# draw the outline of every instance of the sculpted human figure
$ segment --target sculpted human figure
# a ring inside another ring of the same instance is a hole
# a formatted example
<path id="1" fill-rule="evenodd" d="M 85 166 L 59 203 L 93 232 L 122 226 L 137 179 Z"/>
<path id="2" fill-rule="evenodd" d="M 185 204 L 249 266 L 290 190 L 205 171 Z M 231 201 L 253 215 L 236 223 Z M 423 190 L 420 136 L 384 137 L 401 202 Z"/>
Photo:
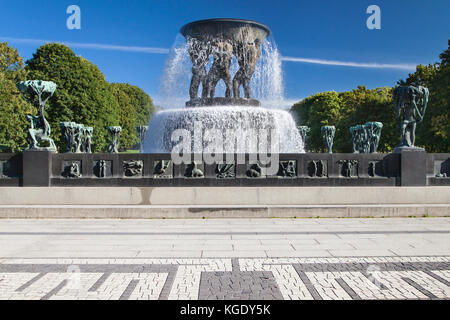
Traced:
<path id="1" fill-rule="evenodd" d="M 84 130 L 84 152 L 87 153 L 92 153 L 92 141 L 93 131 L 93 127 L 85 127 Z"/>
<path id="2" fill-rule="evenodd" d="M 399 147 L 414 147 L 415 141 L 415 132 L 417 124 L 423 120 L 428 102 L 429 95 L 429 91 L 427 88 L 420 86 L 416 87 L 412 86 L 399 86 L 394 91 L 394 99 L 396 107 L 396 113 L 397 125 L 399 126 L 402 138 Z"/>
<path id="3" fill-rule="evenodd" d="M 55 83 L 49 81 L 35 80 L 31 80 L 27 81 L 18 82 L 17 87 L 20 92 L 38 96 L 38 116 L 27 115 L 27 118 L 30 122 L 30 128 L 28 131 L 28 139 L 30 144 L 28 150 L 41 151 L 51 151 L 56 152 L 57 150 L 55 143 L 50 137 L 51 133 L 51 128 L 49 123 L 46 119 L 44 113 L 44 109 L 47 102 L 54 93 L 57 87 Z M 46 146 L 43 146 L 42 142 L 46 142 Z"/>
<path id="4" fill-rule="evenodd" d="M 140 153 L 144 153 L 144 142 L 146 137 L 147 131 L 148 133 L 149 126 L 137 126 L 136 129 L 138 134 L 139 140 L 139 145 Z"/>
<path id="5" fill-rule="evenodd" d="M 244 91 L 244 95 L 246 99 L 250 99 L 251 95 L 250 82 L 255 71 L 255 66 L 257 62 L 261 55 L 261 49 L 260 42 L 257 38 L 254 42 L 245 42 L 237 43 L 234 48 L 233 52 L 237 59 L 240 68 L 237 72 L 233 80 L 233 93 L 235 98 L 240 98 L 240 87 L 242 84 Z"/>
<path id="6" fill-rule="evenodd" d="M 190 99 L 193 100 L 198 99 L 198 90 L 201 83 L 202 85 L 202 98 L 206 98 L 208 94 L 208 88 L 206 66 L 209 61 L 209 57 L 211 53 L 211 48 L 207 41 L 201 41 L 194 38 L 188 38 L 188 45 L 189 47 L 188 52 L 193 65 L 192 70 L 192 77 L 190 87 Z"/>
<path id="7" fill-rule="evenodd" d="M 334 126 L 323 126 L 322 128 L 321 126 L 321 131 L 324 143 L 328 151 L 328 153 L 332 153 L 332 149 L 335 135 L 336 130 Z"/>
<path id="8" fill-rule="evenodd" d="M 384 125 L 380 122 L 369 122 L 364 125 L 364 126 L 367 132 L 367 137 L 369 145 L 369 152 L 372 153 L 376 153 L 379 143 L 381 136 L 381 131 Z"/>
<path id="9" fill-rule="evenodd" d="M 74 145 L 75 153 L 82 153 L 82 151 L 81 149 L 83 144 L 84 136 L 84 125 L 80 124 L 75 124 L 74 127 Z"/>
<path id="10" fill-rule="evenodd" d="M 219 38 L 219 39 L 212 41 L 212 53 L 214 57 L 214 62 L 208 74 L 208 83 L 210 98 L 214 98 L 215 94 L 215 89 L 219 81 L 222 80 L 224 81 L 226 86 L 225 97 L 230 99 L 232 96 L 232 80 L 230 70 L 233 52 L 233 46 L 229 40 L 224 40 Z"/>
<path id="11" fill-rule="evenodd" d="M 108 147 L 108 153 L 119 153 L 120 134 L 122 130 L 123 129 L 119 126 L 110 126 L 112 127 L 107 127 L 107 129 L 111 137 L 111 139 L 110 143 Z"/>

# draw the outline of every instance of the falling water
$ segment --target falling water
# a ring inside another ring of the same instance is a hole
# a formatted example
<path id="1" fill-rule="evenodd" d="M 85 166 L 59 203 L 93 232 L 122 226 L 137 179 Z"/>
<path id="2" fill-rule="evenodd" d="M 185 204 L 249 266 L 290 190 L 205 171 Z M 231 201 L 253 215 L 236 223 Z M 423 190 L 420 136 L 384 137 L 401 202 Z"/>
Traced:
<path id="1" fill-rule="evenodd" d="M 279 153 L 304 153 L 303 142 L 292 117 L 287 111 L 255 107 L 221 106 L 219 107 L 208 107 L 173 109 L 165 110 L 157 113 L 151 121 L 149 134 L 145 146 L 146 153 L 170 153 L 175 145 L 180 142 L 177 135 L 172 139 L 173 132 L 181 129 L 188 133 L 190 142 L 190 151 L 196 153 L 202 153 L 206 151 L 213 153 L 264 153 L 268 152 Z M 196 125 L 200 125 L 201 135 L 196 134 Z"/>
<path id="2" fill-rule="evenodd" d="M 189 90 L 192 64 L 188 52 L 188 46 L 183 36 L 180 33 L 176 38 L 175 42 L 170 52 L 161 82 L 157 99 L 160 106 L 164 109 L 183 108 L 189 99 Z M 250 84 L 252 94 L 252 98 L 259 100 L 264 108 L 271 108 L 278 109 L 283 106 L 284 94 L 283 80 L 281 64 L 281 57 L 272 36 L 262 42 L 261 49 L 261 58 L 256 62 L 255 71 Z M 220 81 L 216 88 L 216 96 L 225 96 L 225 85 L 223 81 Z M 233 56 L 230 72 L 233 79 L 239 68 L 237 61 Z M 208 72 L 212 65 L 213 59 L 211 55 L 210 61 L 206 68 Z"/>
<path id="3" fill-rule="evenodd" d="M 189 90 L 192 64 L 188 52 L 188 46 L 184 37 L 180 33 L 176 39 L 166 64 L 157 100 L 163 111 L 156 113 L 151 121 L 144 149 L 146 153 L 171 153 L 179 140 L 172 138 L 177 129 L 182 129 L 189 134 L 191 141 L 191 152 L 198 153 L 210 152 L 217 153 L 253 153 L 268 152 L 291 153 L 304 153 L 304 145 L 293 118 L 289 112 L 281 110 L 283 100 L 283 87 L 280 54 L 272 37 L 265 39 L 261 45 L 261 56 L 255 67 L 255 72 L 250 83 L 252 98 L 261 101 L 261 107 L 247 107 L 231 106 L 186 108 L 185 104 L 189 99 Z M 225 93 L 225 84 L 221 80 L 216 88 L 216 97 L 223 97 Z M 234 56 L 230 70 L 232 79 L 240 67 Z M 202 141 L 195 141 L 196 126 L 201 124 Z M 241 144 L 230 138 L 230 133 L 234 134 L 235 138 L 244 137 L 245 144 Z M 208 73 L 213 61 L 212 55 L 206 69 Z M 270 146 L 265 147 L 264 142 Z M 200 85 L 199 94 L 202 89 Z"/>

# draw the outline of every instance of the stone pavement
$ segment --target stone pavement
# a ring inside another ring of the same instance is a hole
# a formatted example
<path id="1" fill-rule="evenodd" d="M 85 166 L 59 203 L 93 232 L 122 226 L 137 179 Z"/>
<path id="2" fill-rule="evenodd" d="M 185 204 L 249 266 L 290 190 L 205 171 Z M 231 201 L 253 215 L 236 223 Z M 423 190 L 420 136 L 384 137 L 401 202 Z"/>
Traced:
<path id="1" fill-rule="evenodd" d="M 203 299 L 267 299 L 449 299 L 450 292 L 450 218 L 390 219 L 269 219 L 179 220 L 0 220 L 0 299 Z"/>

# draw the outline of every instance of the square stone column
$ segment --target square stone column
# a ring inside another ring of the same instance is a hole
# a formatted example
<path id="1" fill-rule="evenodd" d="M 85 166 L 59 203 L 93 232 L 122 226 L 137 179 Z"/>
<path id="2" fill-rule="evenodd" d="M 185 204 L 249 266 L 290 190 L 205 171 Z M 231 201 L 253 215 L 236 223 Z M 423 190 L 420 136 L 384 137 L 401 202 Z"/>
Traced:
<path id="1" fill-rule="evenodd" d="M 400 166 L 401 186 L 427 186 L 426 169 L 426 153 L 424 149 L 420 148 L 400 147 L 395 149 L 394 153 L 400 153 Z"/>
<path id="2" fill-rule="evenodd" d="M 43 151 L 23 151 L 23 187 L 49 187 L 52 173 L 52 156 L 55 152 Z"/>

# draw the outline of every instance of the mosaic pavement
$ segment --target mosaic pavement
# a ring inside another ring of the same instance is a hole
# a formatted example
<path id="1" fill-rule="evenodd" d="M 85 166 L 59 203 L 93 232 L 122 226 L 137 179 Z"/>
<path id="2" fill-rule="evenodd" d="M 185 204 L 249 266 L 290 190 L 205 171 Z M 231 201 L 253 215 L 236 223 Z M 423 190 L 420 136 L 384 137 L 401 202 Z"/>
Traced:
<path id="1" fill-rule="evenodd" d="M 448 299 L 450 295 L 450 256 L 424 256 L 420 257 L 372 257 L 338 258 L 285 258 L 177 259 L 79 259 L 34 259 L 0 259 L 0 300 L 19 299 L 36 300 L 61 299 L 166 300 L 255 300 L 348 300 L 371 299 Z"/>

